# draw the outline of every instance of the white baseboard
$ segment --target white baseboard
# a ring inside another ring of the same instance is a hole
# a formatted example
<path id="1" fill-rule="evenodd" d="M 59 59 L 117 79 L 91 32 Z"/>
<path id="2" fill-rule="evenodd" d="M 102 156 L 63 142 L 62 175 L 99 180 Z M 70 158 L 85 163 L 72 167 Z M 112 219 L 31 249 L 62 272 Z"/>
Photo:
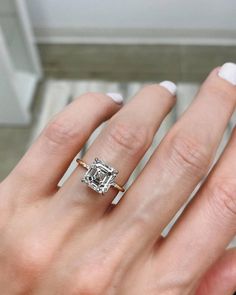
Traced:
<path id="1" fill-rule="evenodd" d="M 136 28 L 134 29 L 130 28 L 116 29 L 107 29 L 97 28 L 93 29 L 89 28 L 35 28 L 36 41 L 39 43 L 58 44 L 163 44 L 210 45 L 221 45 L 223 46 L 236 45 L 236 32 L 227 30 L 204 30 L 172 29 L 174 30 L 166 29 L 140 29 Z"/>

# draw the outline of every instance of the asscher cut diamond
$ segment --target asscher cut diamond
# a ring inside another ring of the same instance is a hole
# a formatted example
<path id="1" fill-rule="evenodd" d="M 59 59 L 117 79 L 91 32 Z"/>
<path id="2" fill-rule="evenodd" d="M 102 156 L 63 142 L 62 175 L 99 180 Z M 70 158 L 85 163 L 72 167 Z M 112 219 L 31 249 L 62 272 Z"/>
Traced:
<path id="1" fill-rule="evenodd" d="M 118 173 L 119 172 L 112 167 L 106 164 L 101 160 L 97 159 L 96 157 L 93 163 L 92 163 L 82 179 L 82 182 L 86 183 L 88 186 L 97 192 L 101 194 L 105 194 L 114 183 L 115 178 Z"/>

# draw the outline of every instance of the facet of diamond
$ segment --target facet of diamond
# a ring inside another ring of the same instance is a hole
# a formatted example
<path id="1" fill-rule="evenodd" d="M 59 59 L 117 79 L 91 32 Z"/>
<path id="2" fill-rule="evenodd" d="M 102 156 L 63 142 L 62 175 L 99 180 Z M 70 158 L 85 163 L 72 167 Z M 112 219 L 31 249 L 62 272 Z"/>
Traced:
<path id="1" fill-rule="evenodd" d="M 89 168 L 85 174 L 81 181 L 85 183 L 91 188 L 97 192 L 101 194 L 105 194 L 114 183 L 115 178 L 118 173 L 119 172 L 112 167 L 106 164 L 101 160 L 97 159 L 96 157 L 94 161 L 89 167 Z"/>

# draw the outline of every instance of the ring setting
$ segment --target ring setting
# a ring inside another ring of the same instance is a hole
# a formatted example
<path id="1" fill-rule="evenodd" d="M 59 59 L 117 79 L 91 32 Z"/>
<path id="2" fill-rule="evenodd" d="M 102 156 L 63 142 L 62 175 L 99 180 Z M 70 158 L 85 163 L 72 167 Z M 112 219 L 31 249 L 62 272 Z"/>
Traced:
<path id="1" fill-rule="evenodd" d="M 103 161 L 97 158 L 95 158 L 94 162 L 90 165 L 86 164 L 85 162 L 80 159 L 76 160 L 78 164 L 87 169 L 87 170 L 81 181 L 86 184 L 92 189 L 102 195 L 106 193 L 111 187 L 115 187 L 117 189 L 122 192 L 124 192 L 124 188 L 119 185 L 114 181 L 116 177 L 119 172 L 111 166 L 107 164 Z"/>

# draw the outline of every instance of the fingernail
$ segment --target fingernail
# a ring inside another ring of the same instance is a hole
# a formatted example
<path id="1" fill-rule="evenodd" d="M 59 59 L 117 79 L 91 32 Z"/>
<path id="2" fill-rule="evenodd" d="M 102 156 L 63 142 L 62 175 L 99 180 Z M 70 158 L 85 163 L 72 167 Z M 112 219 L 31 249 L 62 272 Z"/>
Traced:
<path id="1" fill-rule="evenodd" d="M 172 95 L 176 95 L 177 88 L 176 84 L 170 81 L 164 81 L 159 84 L 160 85 L 168 90 Z"/>
<path id="2" fill-rule="evenodd" d="M 114 102 L 118 104 L 122 104 L 123 102 L 123 96 L 119 93 L 107 93 L 108 96 L 111 97 Z"/>
<path id="3" fill-rule="evenodd" d="M 232 84 L 236 86 L 236 64 L 234 63 L 225 63 L 220 69 L 219 73 L 218 74 L 219 76 L 227 81 Z"/>

